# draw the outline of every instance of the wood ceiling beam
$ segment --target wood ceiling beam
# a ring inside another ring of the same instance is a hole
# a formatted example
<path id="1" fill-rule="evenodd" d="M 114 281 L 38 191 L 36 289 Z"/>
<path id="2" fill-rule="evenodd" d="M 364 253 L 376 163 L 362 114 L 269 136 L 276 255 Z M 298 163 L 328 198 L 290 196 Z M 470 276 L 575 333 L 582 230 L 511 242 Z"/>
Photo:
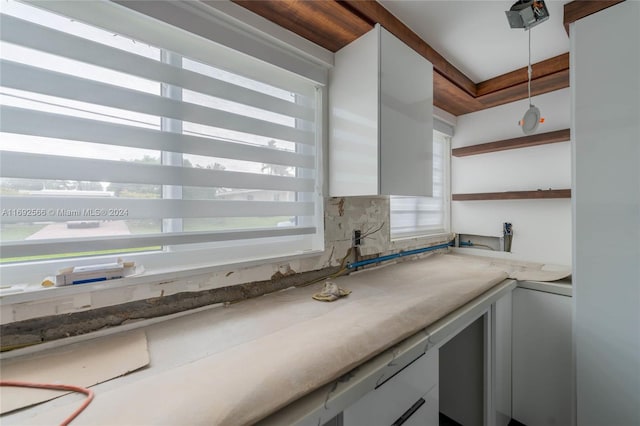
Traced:
<path id="1" fill-rule="evenodd" d="M 476 100 L 476 98 L 460 88 L 449 80 L 448 78 L 436 70 L 433 74 L 434 88 L 434 105 L 456 116 L 474 112 L 483 108 L 482 104 Z"/>
<path id="2" fill-rule="evenodd" d="M 528 97 L 528 82 L 524 81 L 516 85 L 508 87 L 503 89 L 499 89 L 476 98 L 476 99 L 483 107 L 478 109 L 484 109 L 493 107 L 517 101 Z M 531 96 L 537 96 L 546 93 L 564 88 L 569 87 L 569 70 L 567 69 L 553 74 L 543 76 L 531 81 Z"/>
<path id="3" fill-rule="evenodd" d="M 496 77 L 477 84 L 477 96 L 482 96 L 500 90 L 519 85 L 523 82 L 528 81 L 528 72 L 526 66 L 516 70 Z M 532 80 L 534 80 L 550 75 L 570 69 L 569 68 L 569 52 L 557 56 L 537 63 L 532 65 Z"/>
<path id="4" fill-rule="evenodd" d="M 303 37 L 333 52 L 338 50 L 372 29 L 373 25 L 353 13 L 346 13 L 346 8 L 334 1 L 276 0 L 232 0 L 237 4 Z"/>
<path id="5" fill-rule="evenodd" d="M 574 22 L 585 17 L 622 2 L 623 0 L 600 0 L 596 1 L 592 0 L 575 0 L 564 5 L 564 16 L 563 21 L 566 32 L 569 34 L 569 25 Z"/>
<path id="6" fill-rule="evenodd" d="M 457 116 L 521 100 L 528 97 L 528 76 L 525 68 L 508 73 L 502 75 L 478 84 L 478 96 L 471 96 L 452 83 L 444 76 L 436 71 L 434 75 L 434 104 L 448 112 Z M 567 53 L 532 65 L 533 73 L 531 88 L 531 95 L 535 96 L 569 87 L 569 54 Z"/>

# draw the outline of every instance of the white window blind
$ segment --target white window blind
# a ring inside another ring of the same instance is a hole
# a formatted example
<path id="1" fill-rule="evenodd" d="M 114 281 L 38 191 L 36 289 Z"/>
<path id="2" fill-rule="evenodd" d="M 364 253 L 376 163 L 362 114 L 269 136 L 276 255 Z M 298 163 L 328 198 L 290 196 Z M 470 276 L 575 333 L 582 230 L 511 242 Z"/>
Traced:
<path id="1" fill-rule="evenodd" d="M 390 196 L 390 209 L 391 239 L 439 234 L 449 232 L 449 208 L 450 200 L 449 177 L 450 147 L 450 137 L 434 130 L 433 145 L 433 197 Z"/>
<path id="2" fill-rule="evenodd" d="M 85 12 L 95 4 L 99 26 L 11 0 L 2 4 L 0 57 L 1 205 L 1 252 L 3 264 L 121 253 L 169 254 L 191 251 L 181 256 L 196 264 L 282 256 L 322 249 L 322 203 L 318 130 L 322 92 L 316 83 L 145 16 L 145 26 L 140 26 L 141 15 L 115 3 L 87 2 L 77 9 Z M 104 25 L 100 7 L 119 15 L 112 28 Z M 165 260 L 146 260 L 147 264 L 167 265 Z"/>

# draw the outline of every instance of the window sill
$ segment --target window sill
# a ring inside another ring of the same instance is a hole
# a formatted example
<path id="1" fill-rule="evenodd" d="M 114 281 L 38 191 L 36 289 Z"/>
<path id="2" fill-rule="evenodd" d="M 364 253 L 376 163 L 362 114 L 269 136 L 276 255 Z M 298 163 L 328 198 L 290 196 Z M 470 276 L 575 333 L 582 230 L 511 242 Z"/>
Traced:
<path id="1" fill-rule="evenodd" d="M 142 273 L 124 278 L 85 284 L 45 288 L 38 285 L 19 284 L 0 289 L 1 318 L 0 324 L 4 324 L 38 317 L 76 312 L 151 298 L 166 296 L 182 292 L 197 292 L 254 281 L 269 279 L 275 270 L 279 269 L 281 264 L 286 263 L 285 270 L 290 263 L 322 255 L 322 249 L 298 254 L 294 254 L 266 259 L 257 259 L 228 263 L 184 266 L 160 269 L 147 270 Z M 298 268 L 290 268 L 301 272 Z"/>

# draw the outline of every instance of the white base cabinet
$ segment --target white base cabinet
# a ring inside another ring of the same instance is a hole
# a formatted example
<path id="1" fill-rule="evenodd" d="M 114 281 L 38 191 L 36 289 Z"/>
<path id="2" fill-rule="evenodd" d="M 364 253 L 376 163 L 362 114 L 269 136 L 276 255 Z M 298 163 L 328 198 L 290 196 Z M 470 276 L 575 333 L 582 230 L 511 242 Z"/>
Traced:
<path id="1" fill-rule="evenodd" d="M 391 425 L 438 426 L 438 349 L 428 351 L 389 379 L 376 387 L 373 391 L 369 392 L 343 412 L 343 426 L 387 426 Z"/>
<path id="2" fill-rule="evenodd" d="M 572 424 L 571 414 L 572 410 L 571 384 L 572 366 L 572 298 L 567 296 L 520 288 L 513 290 L 513 364 L 512 368 L 513 394 L 513 419 L 530 426 L 539 426 L 543 425 L 556 426 Z"/>

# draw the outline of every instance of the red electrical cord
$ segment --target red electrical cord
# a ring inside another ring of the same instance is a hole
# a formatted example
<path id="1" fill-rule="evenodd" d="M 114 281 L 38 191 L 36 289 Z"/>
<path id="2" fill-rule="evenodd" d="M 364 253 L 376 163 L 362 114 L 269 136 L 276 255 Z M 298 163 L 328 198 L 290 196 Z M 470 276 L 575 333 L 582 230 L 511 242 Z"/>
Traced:
<path id="1" fill-rule="evenodd" d="M 54 390 L 69 391 L 87 394 L 87 398 L 83 402 L 81 406 L 79 407 L 61 423 L 61 426 L 66 426 L 73 420 L 90 404 L 94 397 L 94 392 L 91 390 L 83 387 L 70 385 L 58 384 L 50 384 L 15 381 L 0 381 L 0 386 L 24 387 L 29 388 L 49 389 Z"/>

